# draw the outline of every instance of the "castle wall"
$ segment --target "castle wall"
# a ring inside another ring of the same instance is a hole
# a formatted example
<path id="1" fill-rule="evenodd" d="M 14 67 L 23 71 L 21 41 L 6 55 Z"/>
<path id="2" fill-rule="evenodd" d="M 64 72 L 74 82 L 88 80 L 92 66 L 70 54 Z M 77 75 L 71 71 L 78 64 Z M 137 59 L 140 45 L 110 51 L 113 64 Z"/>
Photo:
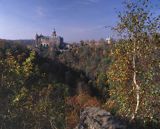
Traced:
<path id="1" fill-rule="evenodd" d="M 51 35 L 53 36 L 47 37 L 48 36 L 38 35 L 40 36 L 36 35 L 35 43 L 36 41 L 36 47 L 41 47 L 41 46 L 45 47 L 49 47 L 56 48 L 54 47 L 61 48 L 59 47 L 64 46 L 63 43 L 64 45 L 63 41 L 63 38 L 59 36 L 56 36 L 56 32 L 55 32 Z"/>

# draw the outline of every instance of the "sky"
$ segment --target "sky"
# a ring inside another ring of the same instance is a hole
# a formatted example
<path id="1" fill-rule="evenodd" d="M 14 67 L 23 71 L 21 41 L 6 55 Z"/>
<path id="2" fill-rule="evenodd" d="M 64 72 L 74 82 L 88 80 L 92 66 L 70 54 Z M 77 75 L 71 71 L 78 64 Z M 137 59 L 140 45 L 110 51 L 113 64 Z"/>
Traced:
<path id="1" fill-rule="evenodd" d="M 5 39 L 34 39 L 36 33 L 46 35 L 50 35 L 55 27 L 58 35 L 63 36 L 66 42 L 73 42 L 83 40 L 90 40 L 94 39 L 97 40 L 101 38 L 114 37 L 114 33 L 109 28 L 105 28 L 105 26 L 115 26 L 118 20 L 117 15 L 117 11 L 123 10 L 122 2 L 125 0 L 0 0 L 0 38 Z M 158 0 L 152 0 L 153 4 L 158 4 Z M 160 10 L 153 10 L 157 12 L 155 13 L 160 13 Z"/>

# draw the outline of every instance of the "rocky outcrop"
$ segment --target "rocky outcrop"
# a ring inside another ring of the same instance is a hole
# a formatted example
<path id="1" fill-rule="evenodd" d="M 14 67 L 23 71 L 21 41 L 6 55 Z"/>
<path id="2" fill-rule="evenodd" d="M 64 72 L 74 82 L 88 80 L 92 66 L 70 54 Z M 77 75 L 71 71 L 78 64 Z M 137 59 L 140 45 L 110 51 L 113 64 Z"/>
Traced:
<path id="1" fill-rule="evenodd" d="M 94 107 L 88 107 L 86 108 L 81 112 L 80 117 L 80 121 L 76 128 L 74 129 L 125 129 L 126 127 L 117 120 L 114 119 L 112 115 L 108 112 L 102 109 Z"/>

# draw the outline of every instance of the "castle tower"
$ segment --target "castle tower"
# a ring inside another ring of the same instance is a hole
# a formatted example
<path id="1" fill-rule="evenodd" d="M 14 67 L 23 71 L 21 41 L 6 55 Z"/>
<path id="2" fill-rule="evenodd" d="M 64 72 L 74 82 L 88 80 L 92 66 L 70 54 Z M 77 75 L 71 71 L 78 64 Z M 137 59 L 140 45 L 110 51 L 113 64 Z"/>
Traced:
<path id="1" fill-rule="evenodd" d="M 56 37 L 57 36 L 55 28 L 52 34 L 53 37 Z"/>

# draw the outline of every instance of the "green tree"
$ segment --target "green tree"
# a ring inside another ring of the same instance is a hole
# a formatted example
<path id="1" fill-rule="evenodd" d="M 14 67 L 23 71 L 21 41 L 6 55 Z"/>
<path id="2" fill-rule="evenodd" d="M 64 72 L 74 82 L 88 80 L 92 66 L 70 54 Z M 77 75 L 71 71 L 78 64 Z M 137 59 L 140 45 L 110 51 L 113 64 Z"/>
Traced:
<path id="1" fill-rule="evenodd" d="M 17 118 L 18 121 L 18 118 L 21 114 L 17 110 L 15 113 L 15 106 L 18 102 L 23 100 L 25 97 L 28 90 L 26 88 L 26 81 L 29 76 L 33 73 L 33 64 L 34 56 L 35 58 L 34 52 L 31 52 L 29 57 L 27 57 L 25 61 L 21 63 L 13 56 L 15 53 L 13 55 L 11 47 L 7 51 L 7 49 L 3 50 L 8 52 L 5 53 L 7 54 L 2 57 L 1 56 L 0 65 L 0 102 L 1 100 L 0 109 L 0 114 L 1 114 L 0 118 L 1 128 L 10 128 L 8 127 L 12 125 L 11 123 L 14 123 L 16 118 Z M 22 105 L 18 107 L 18 110 L 21 110 Z"/>

